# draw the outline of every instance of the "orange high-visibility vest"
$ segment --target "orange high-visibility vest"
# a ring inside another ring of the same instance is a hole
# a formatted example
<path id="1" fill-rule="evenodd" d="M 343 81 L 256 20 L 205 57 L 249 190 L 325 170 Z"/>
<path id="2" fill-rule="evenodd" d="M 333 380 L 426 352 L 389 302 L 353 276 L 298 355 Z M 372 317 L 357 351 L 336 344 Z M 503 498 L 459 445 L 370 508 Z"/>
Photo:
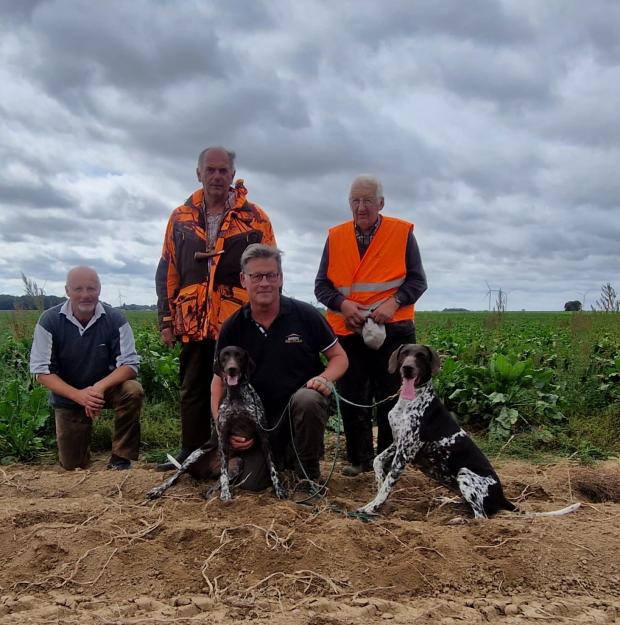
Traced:
<path id="1" fill-rule="evenodd" d="M 348 299 L 373 309 L 395 294 L 406 278 L 406 249 L 408 238 L 415 225 L 397 218 L 382 216 L 380 224 L 361 261 L 355 233 L 354 221 L 350 221 L 331 228 L 328 237 L 328 263 L 327 276 L 334 286 Z M 328 310 L 327 319 L 336 335 L 348 335 L 354 332 L 345 325 L 344 316 L 339 312 Z M 398 308 L 391 321 L 414 320 L 414 305 L 407 305 Z"/>

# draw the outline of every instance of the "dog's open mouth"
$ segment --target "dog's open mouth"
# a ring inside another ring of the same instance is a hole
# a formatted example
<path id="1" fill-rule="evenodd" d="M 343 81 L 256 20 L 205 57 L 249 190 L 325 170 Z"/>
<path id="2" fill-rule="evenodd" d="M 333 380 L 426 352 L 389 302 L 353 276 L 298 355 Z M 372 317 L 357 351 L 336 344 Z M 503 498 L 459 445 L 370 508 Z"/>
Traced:
<path id="1" fill-rule="evenodd" d="M 238 385 L 239 381 L 239 375 L 234 375 L 226 374 L 226 383 L 229 387 Z"/>
<path id="2" fill-rule="evenodd" d="M 400 394 L 400 398 L 407 400 L 414 400 L 416 397 L 416 379 L 412 378 L 403 378 L 402 383 Z"/>

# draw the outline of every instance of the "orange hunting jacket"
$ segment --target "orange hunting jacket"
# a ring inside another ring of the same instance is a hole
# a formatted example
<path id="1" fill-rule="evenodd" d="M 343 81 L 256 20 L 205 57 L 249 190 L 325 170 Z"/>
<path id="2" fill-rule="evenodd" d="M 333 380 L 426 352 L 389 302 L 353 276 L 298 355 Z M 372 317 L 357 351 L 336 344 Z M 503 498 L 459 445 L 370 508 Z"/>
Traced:
<path id="1" fill-rule="evenodd" d="M 205 231 L 204 198 L 204 189 L 197 190 L 180 206 L 173 211 L 167 225 L 161 257 L 156 274 L 156 288 L 158 299 L 158 317 L 160 329 L 171 327 L 177 337 L 183 342 L 217 338 L 222 323 L 248 300 L 246 292 L 241 286 L 239 277 L 241 255 L 248 245 L 256 242 L 276 246 L 275 237 L 267 214 L 256 204 L 246 201 L 247 191 L 241 179 L 234 186 L 234 206 L 225 212 L 213 250 L 208 250 L 215 253 L 210 259 L 195 260 L 194 253 L 206 251 L 207 239 Z"/>
<path id="2" fill-rule="evenodd" d="M 406 279 L 406 249 L 409 236 L 414 227 L 413 224 L 396 218 L 383 216 L 379 227 L 362 259 L 360 258 L 353 220 L 334 227 L 329 230 L 328 241 L 329 264 L 327 270 L 327 276 L 332 283 L 346 298 L 370 308 L 375 308 L 397 292 L 399 287 Z M 354 332 L 345 325 L 344 316 L 339 312 L 328 310 L 327 319 L 336 335 L 348 335 Z M 392 321 L 414 320 L 414 305 L 406 305 L 400 307 L 393 316 Z"/>

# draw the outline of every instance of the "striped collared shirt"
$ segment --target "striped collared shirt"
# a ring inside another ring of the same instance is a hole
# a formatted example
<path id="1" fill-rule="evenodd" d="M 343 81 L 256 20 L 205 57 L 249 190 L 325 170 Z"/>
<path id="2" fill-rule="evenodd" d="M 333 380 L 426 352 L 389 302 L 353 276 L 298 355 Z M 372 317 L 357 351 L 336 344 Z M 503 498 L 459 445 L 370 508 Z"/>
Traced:
<path id="1" fill-rule="evenodd" d="M 363 233 L 359 227 L 355 224 L 355 233 L 357 241 L 360 258 L 362 258 L 368 248 L 378 229 L 381 222 L 381 215 L 379 215 L 377 220 L 367 233 Z"/>

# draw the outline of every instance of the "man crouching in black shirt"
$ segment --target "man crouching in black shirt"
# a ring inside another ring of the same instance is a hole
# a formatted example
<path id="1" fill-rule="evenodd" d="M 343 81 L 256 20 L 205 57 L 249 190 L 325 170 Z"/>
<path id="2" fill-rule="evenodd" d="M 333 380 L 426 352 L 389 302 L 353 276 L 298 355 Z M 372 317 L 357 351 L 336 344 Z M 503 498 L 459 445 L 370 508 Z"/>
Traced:
<path id="1" fill-rule="evenodd" d="M 268 425 L 270 445 L 277 468 L 293 468 L 301 479 L 319 480 L 324 431 L 327 422 L 331 384 L 340 378 L 348 367 L 347 356 L 323 316 L 309 304 L 281 295 L 283 281 L 280 250 L 266 245 L 254 244 L 247 247 L 241 259 L 241 284 L 247 291 L 250 301 L 229 318 L 221 328 L 216 349 L 216 361 L 222 348 L 233 345 L 239 346 L 248 352 L 255 365 L 250 381 L 263 402 Z M 249 490 L 261 490 L 270 486 L 270 477 L 260 449 L 252 438 L 231 436 L 230 447 L 243 456 L 242 487 Z M 224 381 L 216 373 L 212 382 L 212 413 L 217 420 L 218 407 L 224 392 Z M 325 368 L 319 355 L 324 354 L 327 361 Z M 290 402 L 290 416 L 286 411 Z"/>

